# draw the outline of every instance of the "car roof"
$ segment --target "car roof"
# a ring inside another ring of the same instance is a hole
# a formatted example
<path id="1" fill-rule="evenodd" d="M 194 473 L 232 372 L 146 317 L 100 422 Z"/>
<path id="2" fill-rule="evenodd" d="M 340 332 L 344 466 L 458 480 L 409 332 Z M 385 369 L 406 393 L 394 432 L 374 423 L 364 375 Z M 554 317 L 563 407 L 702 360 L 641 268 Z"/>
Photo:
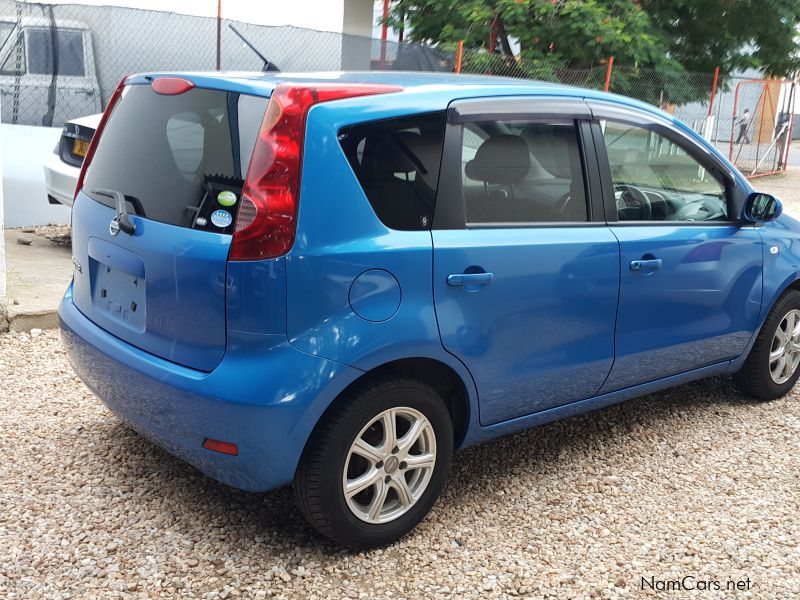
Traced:
<path id="1" fill-rule="evenodd" d="M 398 85 L 403 87 L 403 91 L 425 96 L 436 96 L 439 100 L 450 99 L 521 95 L 528 95 L 570 97 L 607 101 L 639 109 L 674 122 L 674 118 L 651 105 L 628 97 L 564 84 L 517 78 L 444 72 L 380 71 L 298 72 L 260 72 L 213 71 L 209 72 L 156 72 L 133 75 L 127 78 L 128 83 L 144 83 L 154 78 L 165 76 L 184 77 L 194 82 L 196 86 L 223 89 L 233 92 L 267 95 L 280 83 L 357 83 Z"/>
<path id="2" fill-rule="evenodd" d="M 458 74 L 447 72 L 382 71 L 295 72 L 265 72 L 209 71 L 205 72 L 154 72 L 129 76 L 128 81 L 132 83 L 143 83 L 145 78 L 164 76 L 186 77 L 200 87 L 217 87 L 254 93 L 269 93 L 278 84 L 291 82 L 314 83 L 366 83 L 400 85 L 407 91 L 422 92 L 426 91 L 445 92 L 450 89 L 455 99 L 468 87 L 472 91 L 482 90 L 485 94 L 474 94 L 492 96 L 499 92 L 503 95 L 520 94 L 570 96 L 606 100 L 646 109 L 651 112 L 661 113 L 651 105 L 623 96 L 564 84 L 525 79 L 487 75 Z"/>

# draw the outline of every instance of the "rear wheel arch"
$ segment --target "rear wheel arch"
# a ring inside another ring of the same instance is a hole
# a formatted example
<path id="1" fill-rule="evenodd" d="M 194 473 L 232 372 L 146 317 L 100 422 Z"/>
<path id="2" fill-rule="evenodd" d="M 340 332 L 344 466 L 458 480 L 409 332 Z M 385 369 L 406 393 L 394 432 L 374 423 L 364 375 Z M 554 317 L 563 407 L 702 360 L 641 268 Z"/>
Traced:
<path id="1" fill-rule="evenodd" d="M 373 381 L 377 382 L 390 377 L 397 377 L 417 380 L 430 386 L 444 401 L 452 422 L 454 446 L 459 447 L 465 436 L 469 425 L 472 408 L 467 383 L 453 367 L 439 360 L 427 357 L 415 357 L 399 359 L 383 363 L 365 372 L 348 384 L 325 409 L 317 420 L 304 446 L 307 446 L 316 429 L 350 392 L 355 388 L 367 385 Z"/>

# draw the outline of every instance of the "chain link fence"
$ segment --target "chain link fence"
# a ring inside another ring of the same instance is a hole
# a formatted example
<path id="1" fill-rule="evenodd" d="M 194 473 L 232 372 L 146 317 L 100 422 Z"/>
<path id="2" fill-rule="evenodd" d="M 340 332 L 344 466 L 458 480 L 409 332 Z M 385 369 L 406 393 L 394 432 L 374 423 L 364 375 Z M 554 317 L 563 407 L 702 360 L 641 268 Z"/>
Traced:
<path id="1" fill-rule="evenodd" d="M 460 61 L 460 72 L 516 77 L 559 83 L 618 93 L 658 106 L 690 125 L 750 174 L 783 168 L 782 157 L 791 128 L 794 88 L 779 82 L 749 82 L 731 77 L 719 83 L 712 111 L 708 109 L 715 79 L 712 73 L 661 72 L 616 64 L 609 72 L 606 65 L 581 70 L 525 61 L 486 51 L 466 50 L 458 61 L 456 54 L 419 44 L 387 42 L 369 38 L 283 26 L 265 26 L 222 19 L 220 31 L 220 67 L 225 70 L 259 71 L 269 68 L 285 71 L 328 71 L 384 69 L 423 71 L 454 71 Z M 145 71 L 205 71 L 217 69 L 217 19 L 120 7 L 34 3 L 17 0 L 0 0 L 0 87 L 3 123 L 52 126 L 62 126 L 65 121 L 102 111 L 119 81 L 127 74 Z M 746 107 L 749 121 L 743 137 L 738 134 Z"/>
<path id="2" fill-rule="evenodd" d="M 753 79 L 731 76 L 715 81 L 715 73 L 664 72 L 621 65 L 604 65 L 589 69 L 567 69 L 545 64 L 530 63 L 496 53 L 472 50 L 462 52 L 460 72 L 532 79 L 576 86 L 597 90 L 605 90 L 637 99 L 658 107 L 679 119 L 703 136 L 748 175 L 766 174 L 782 170 L 785 166 L 788 144 L 793 128 L 795 85 L 792 81 Z"/>
<path id="3" fill-rule="evenodd" d="M 54 5 L 8 0 L 0 0 L 0 89 L 2 93 L 2 123 L 60 126 L 67 120 L 102 111 L 120 79 L 129 74 L 144 71 L 208 71 L 217 69 L 217 19 L 120 7 L 58 4 Z M 220 48 L 221 68 L 225 70 L 258 71 L 270 65 L 284 71 L 322 71 L 386 69 L 453 71 L 453 56 L 423 45 L 387 42 L 364 37 L 285 26 L 265 26 L 223 19 L 221 25 Z"/>

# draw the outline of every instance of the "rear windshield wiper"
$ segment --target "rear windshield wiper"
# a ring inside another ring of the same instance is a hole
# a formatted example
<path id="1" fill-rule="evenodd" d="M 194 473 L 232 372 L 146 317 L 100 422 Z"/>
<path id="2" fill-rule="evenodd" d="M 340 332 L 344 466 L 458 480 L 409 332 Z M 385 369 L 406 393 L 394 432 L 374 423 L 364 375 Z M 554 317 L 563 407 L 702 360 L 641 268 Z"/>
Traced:
<path id="1" fill-rule="evenodd" d="M 112 223 L 116 222 L 121 230 L 129 235 L 133 235 L 135 231 L 135 226 L 130 220 L 127 210 L 127 201 L 124 195 L 120 191 L 105 189 L 97 189 L 92 191 L 94 194 L 113 198 L 115 203 L 117 216 Z M 110 228 L 113 235 L 113 224 Z"/>

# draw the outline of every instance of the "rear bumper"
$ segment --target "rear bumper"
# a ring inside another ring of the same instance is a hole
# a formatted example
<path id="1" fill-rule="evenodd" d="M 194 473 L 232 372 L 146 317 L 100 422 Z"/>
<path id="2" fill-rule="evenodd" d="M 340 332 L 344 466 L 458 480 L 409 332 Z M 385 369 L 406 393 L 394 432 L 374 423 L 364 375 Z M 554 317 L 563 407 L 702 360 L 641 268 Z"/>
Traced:
<path id="1" fill-rule="evenodd" d="M 62 161 L 58 154 L 50 154 L 44 165 L 45 186 L 48 194 L 66 206 L 72 207 L 77 183 L 80 172 L 79 168 L 68 164 Z"/>
<path id="2" fill-rule="evenodd" d="M 214 479 L 243 490 L 260 491 L 276 488 L 291 481 L 306 441 L 321 414 L 337 394 L 360 374 L 358 370 L 295 350 L 283 335 L 258 335 L 229 332 L 228 349 L 220 365 L 210 373 L 196 371 L 153 356 L 112 336 L 83 316 L 74 305 L 70 286 L 59 308 L 62 336 L 70 362 L 81 379 L 111 410 L 134 429 Z M 240 452 L 236 457 L 205 450 L 201 444 L 207 438 L 236 443 Z"/>

